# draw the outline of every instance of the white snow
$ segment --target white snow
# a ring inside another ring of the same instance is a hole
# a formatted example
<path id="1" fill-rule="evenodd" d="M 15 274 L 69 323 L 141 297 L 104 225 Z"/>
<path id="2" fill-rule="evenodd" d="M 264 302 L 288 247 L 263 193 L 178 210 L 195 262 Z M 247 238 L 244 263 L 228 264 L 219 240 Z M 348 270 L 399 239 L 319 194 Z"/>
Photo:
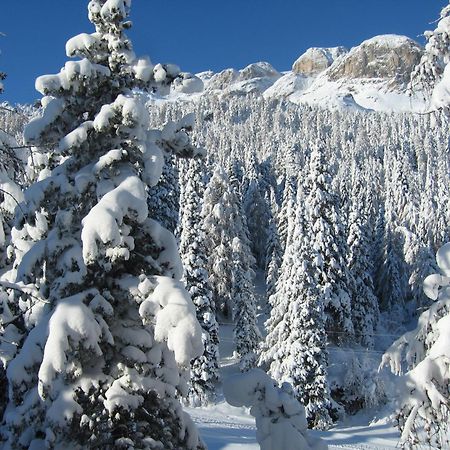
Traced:
<path id="1" fill-rule="evenodd" d="M 145 56 L 146 57 L 141 57 L 136 60 L 132 67 L 137 79 L 141 80 L 144 82 L 148 82 L 152 79 L 153 71 L 154 67 L 149 57 Z"/>
<path id="2" fill-rule="evenodd" d="M 58 117 L 61 115 L 64 108 L 64 100 L 50 97 L 43 97 L 47 99 L 45 102 L 46 106 L 44 110 L 43 116 L 31 120 L 25 128 L 24 131 L 24 139 L 26 143 L 30 144 L 39 139 L 39 137 L 43 130 L 49 125 Z"/>
<path id="3" fill-rule="evenodd" d="M 403 45 L 408 44 L 412 42 L 412 40 L 406 36 L 402 35 L 392 34 L 386 34 L 384 35 L 378 35 L 364 41 L 360 45 L 364 46 L 371 45 L 381 46 L 395 49 Z"/>
<path id="4" fill-rule="evenodd" d="M 46 415 L 50 422 L 58 426 L 63 427 L 69 422 L 72 418 L 75 413 L 79 414 L 83 411 L 80 405 L 75 401 L 73 397 L 74 393 L 72 388 L 61 391 L 48 410 Z"/>
<path id="5" fill-rule="evenodd" d="M 99 253 L 99 242 L 114 248 L 118 246 L 124 242 L 122 238 L 121 227 L 124 217 L 126 216 L 138 222 L 142 222 L 147 218 L 148 212 L 145 188 L 141 180 L 136 176 L 129 176 L 114 189 L 103 196 L 99 202 L 94 206 L 86 217 L 82 220 L 83 227 L 81 237 L 83 244 L 83 259 L 87 265 L 96 261 Z"/>
<path id="6" fill-rule="evenodd" d="M 8 213 L 13 214 L 16 207 L 20 203 L 24 200 L 24 196 L 19 186 L 11 180 L 8 176 L 4 171 L 0 170 L 0 188 L 3 192 L 4 199 L 0 204 L 1 209 L 8 212 Z"/>
<path id="7" fill-rule="evenodd" d="M 95 174 L 97 174 L 105 168 L 109 166 L 115 162 L 115 161 L 119 161 L 123 159 L 127 154 L 125 150 L 115 149 L 108 152 L 100 157 L 97 163 L 94 164 L 92 171 Z"/>
<path id="8" fill-rule="evenodd" d="M 86 50 L 89 51 L 97 45 L 98 45 L 99 41 L 95 34 L 82 33 L 69 39 L 66 44 L 66 56 L 71 57 L 78 56 L 83 57 Z"/>
<path id="9" fill-rule="evenodd" d="M 209 450 L 262 450 L 256 439 L 256 430 L 255 419 L 251 416 L 249 407 L 234 407 L 223 400 L 214 405 L 198 408 L 187 408 L 188 412 L 199 428 L 200 435 L 206 443 Z M 375 411 L 369 411 L 362 414 L 347 418 L 340 426 L 328 431 L 310 431 L 311 435 L 325 441 L 328 445 L 329 450 L 397 450 L 400 437 L 398 430 L 388 423 L 381 421 L 375 421 Z M 220 328 L 220 348 L 222 377 L 225 381 L 235 374 L 239 373 L 238 360 L 233 357 L 234 346 L 233 341 L 233 324 L 222 324 Z"/>
<path id="10" fill-rule="evenodd" d="M 93 121 L 87 121 L 82 124 L 77 128 L 68 134 L 60 141 L 59 146 L 59 151 L 62 152 L 72 147 L 77 147 L 87 140 L 87 132 L 93 128 Z"/>
<path id="11" fill-rule="evenodd" d="M 102 334 L 101 328 L 95 319 L 93 312 L 82 302 L 87 293 L 83 293 L 59 301 L 49 321 L 48 336 L 45 346 L 43 359 L 39 371 L 39 386 L 40 394 L 44 399 L 51 389 L 52 382 L 57 373 L 61 373 L 68 369 L 66 353 L 69 349 L 78 344 L 86 351 L 93 352 L 98 355 L 102 354 L 99 344 Z"/>
<path id="12" fill-rule="evenodd" d="M 442 272 L 447 276 L 450 277 L 450 243 L 446 243 L 437 251 L 436 258 L 437 263 Z"/>
<path id="13" fill-rule="evenodd" d="M 201 355 L 203 352 L 203 347 L 201 339 L 202 330 L 196 319 L 195 312 L 195 308 L 183 284 L 168 277 L 155 277 L 157 282 L 153 292 L 141 305 L 140 311 L 145 317 L 148 313 L 146 305 L 158 302 L 161 308 L 156 317 L 155 334 L 156 341 L 167 341 L 168 348 L 174 352 L 175 359 L 179 365 L 187 367 L 191 359 Z"/>

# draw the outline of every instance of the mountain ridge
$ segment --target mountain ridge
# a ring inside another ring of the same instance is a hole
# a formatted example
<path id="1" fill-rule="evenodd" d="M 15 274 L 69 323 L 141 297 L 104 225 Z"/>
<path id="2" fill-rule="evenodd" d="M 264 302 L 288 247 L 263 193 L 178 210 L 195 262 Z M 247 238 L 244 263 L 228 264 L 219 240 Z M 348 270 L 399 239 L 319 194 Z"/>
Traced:
<path id="1" fill-rule="evenodd" d="M 229 68 L 217 73 L 209 71 L 199 73 L 195 76 L 203 82 L 197 84 L 196 92 L 173 92 L 168 98 L 190 101 L 201 95 L 217 95 L 222 96 L 235 95 L 242 96 L 250 94 L 260 95 L 268 99 L 284 99 L 297 104 L 304 104 L 318 105 L 331 108 L 389 112 L 399 112 L 422 111 L 427 108 L 421 92 L 411 94 L 408 90 L 408 84 L 411 73 L 423 54 L 423 47 L 411 38 L 402 35 L 388 34 L 375 36 L 348 50 L 343 47 L 313 47 L 307 50 L 294 62 L 291 71 L 279 72 L 268 62 L 253 63 L 240 70 Z"/>

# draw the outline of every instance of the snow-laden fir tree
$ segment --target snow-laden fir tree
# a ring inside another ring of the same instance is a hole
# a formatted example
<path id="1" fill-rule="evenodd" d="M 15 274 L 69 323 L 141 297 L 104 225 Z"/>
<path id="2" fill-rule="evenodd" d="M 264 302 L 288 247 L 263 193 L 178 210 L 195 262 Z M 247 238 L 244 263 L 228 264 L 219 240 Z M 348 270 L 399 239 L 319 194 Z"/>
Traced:
<path id="1" fill-rule="evenodd" d="M 235 320 L 234 331 L 234 339 L 236 347 L 236 353 L 240 360 L 240 367 L 241 371 L 245 371 L 255 366 L 256 362 L 256 350 L 261 339 L 261 335 L 258 328 L 257 319 L 257 310 L 256 299 L 254 289 L 254 280 L 255 274 L 252 268 L 255 264 L 255 260 L 252 255 L 249 247 L 243 239 L 235 237 L 232 242 L 233 259 L 234 267 L 233 293 L 234 297 L 234 316 Z"/>
<path id="2" fill-rule="evenodd" d="M 166 156 L 164 165 L 162 175 L 156 186 L 150 187 L 148 194 L 148 206 L 150 215 L 167 229 L 172 232 L 176 230 L 179 220 L 180 198 L 180 189 L 178 177 L 178 171 L 173 156 Z"/>
<path id="3" fill-rule="evenodd" d="M 365 206 L 368 195 L 364 186 L 365 174 L 358 168 L 354 166 L 352 176 L 352 194 L 348 222 L 349 226 L 348 245 L 349 249 L 348 262 L 348 267 L 351 272 L 354 282 L 352 293 L 352 321 L 355 334 L 355 340 L 364 347 L 370 349 L 374 348 L 374 335 L 376 331 L 379 315 L 378 299 L 375 295 L 372 276 L 373 270 L 371 256 L 371 232 L 369 226 L 369 218 Z"/>
<path id="4" fill-rule="evenodd" d="M 129 0 L 91 0 L 88 7 L 90 20 L 95 26 L 95 33 L 77 35 L 65 45 L 68 56 L 81 58 L 66 63 L 60 73 L 37 78 L 36 87 L 43 95 L 43 116 L 29 123 L 24 133 L 28 143 L 57 153 L 56 166 L 48 176 L 27 190 L 12 233 L 15 261 L 10 280 L 13 290 L 1 292 L 3 337 L 15 332 L 14 342 L 20 342 L 16 349 L 10 348 L 7 366 L 8 397 L 1 430 L 2 448 L 164 448 L 203 449 L 194 425 L 181 408 L 179 396 L 187 394 L 187 385 L 183 374 L 191 359 L 202 354 L 201 329 L 195 317 L 195 309 L 181 282 L 182 268 L 174 236 L 148 215 L 146 185 L 155 185 L 161 176 L 165 151 L 187 156 L 196 153 L 186 133 L 192 122 L 169 123 L 163 130 L 147 130 L 149 119 L 145 106 L 131 90 L 138 85 L 157 88 L 164 75 L 146 59 L 136 59 L 124 30 L 128 27 Z"/>
<path id="5" fill-rule="evenodd" d="M 380 302 L 380 309 L 391 312 L 395 315 L 403 315 L 407 300 L 407 267 L 404 256 L 404 242 L 405 230 L 410 230 L 410 224 L 405 220 L 407 207 L 412 201 L 408 178 L 409 172 L 398 150 L 390 146 L 389 151 L 385 153 L 385 164 L 387 168 L 385 174 L 385 200 L 383 206 L 383 215 L 382 220 L 383 224 L 383 246 L 381 260 L 375 282 L 377 288 L 376 293 Z M 395 320 L 405 320 L 405 318 L 396 317 Z"/>
<path id="6" fill-rule="evenodd" d="M 206 167 L 202 159 L 191 159 L 185 175 L 187 182 L 183 190 L 180 223 L 181 221 L 180 251 L 184 269 L 183 278 L 186 284 L 187 289 L 196 308 L 196 315 L 202 329 L 202 338 L 204 346 L 204 353 L 191 361 L 191 368 L 190 387 L 188 399 L 190 405 L 197 406 L 206 405 L 214 400 L 216 388 L 219 381 L 219 349 L 218 326 L 215 314 L 215 307 L 212 297 L 212 291 L 208 281 L 207 262 L 208 251 L 205 242 L 205 234 L 202 227 L 201 204 L 205 188 Z"/>
<path id="7" fill-rule="evenodd" d="M 450 62 L 450 5 L 445 5 L 441 11 L 439 19 L 436 28 L 432 31 L 425 31 L 424 35 L 427 40 L 424 52 L 419 63 L 415 68 L 411 76 L 410 88 L 413 94 L 418 89 L 424 90 L 429 94 L 433 89 L 443 78 L 446 65 Z"/>
<path id="8" fill-rule="evenodd" d="M 246 217 L 249 234 L 251 249 L 255 258 L 257 266 L 262 269 L 265 267 L 266 259 L 267 232 L 270 215 L 269 207 L 264 193 L 261 188 L 260 175 L 258 171 L 257 162 L 255 157 L 253 157 L 249 168 L 247 168 L 245 187 L 243 195 L 242 206 Z"/>
<path id="9" fill-rule="evenodd" d="M 0 270 L 7 265 L 8 259 L 7 249 L 10 242 L 10 233 L 13 222 L 13 217 L 15 209 L 23 199 L 23 196 L 21 187 L 25 182 L 23 162 L 15 153 L 15 149 L 18 145 L 15 139 L 5 131 L 0 128 Z"/>
<path id="10" fill-rule="evenodd" d="M 23 199 L 23 195 L 22 190 L 16 182 L 20 180 L 21 164 L 14 151 L 17 144 L 14 138 L 8 134 L 6 130 L 0 128 L 0 273 L 6 271 L 11 262 L 10 257 L 9 247 L 15 209 Z M 7 403 L 8 395 L 8 384 L 6 376 L 6 367 L 11 357 L 11 353 L 15 351 L 15 347 L 20 338 L 17 327 L 12 323 L 4 323 L 0 321 L 0 334 L 2 337 L 0 344 L 0 415 L 2 415 Z M 12 300 L 12 294 L 4 292 L 0 289 L 0 304 L 2 308 L 7 307 L 8 301 Z M 2 81 L 7 77 L 4 73 L 0 71 L 0 93 L 4 92 Z"/>
<path id="11" fill-rule="evenodd" d="M 268 370 L 271 376 L 279 382 L 288 380 L 293 386 L 297 397 L 306 408 L 306 413 L 309 425 L 314 428 L 327 429 L 332 423 L 330 415 L 331 405 L 330 392 L 327 379 L 328 355 L 326 347 L 327 340 L 325 328 L 326 318 L 324 308 L 324 298 L 317 284 L 315 269 L 311 261 L 312 251 L 310 244 L 311 237 L 306 228 L 305 207 L 300 191 L 297 206 L 293 236 L 286 250 L 277 284 L 275 294 L 268 299 L 272 306 L 270 317 L 266 323 L 267 335 L 260 352 L 259 364 Z"/>
<path id="12" fill-rule="evenodd" d="M 279 237 L 282 250 L 284 253 L 286 249 L 291 237 L 294 225 L 295 209 L 297 181 L 297 177 L 293 176 L 286 176 L 284 182 L 284 187 L 282 203 L 278 213 L 277 220 Z"/>
<path id="13" fill-rule="evenodd" d="M 275 198 L 275 192 L 273 188 L 271 188 L 270 193 L 270 215 L 267 234 L 266 259 L 265 275 L 266 287 L 266 295 L 267 299 L 274 294 L 282 261 L 283 253 L 280 242 L 276 221 L 278 210 Z"/>
<path id="14" fill-rule="evenodd" d="M 409 273 L 408 283 L 410 288 L 408 294 L 410 298 L 411 308 L 418 311 L 429 306 L 431 301 L 425 296 L 422 286 L 423 281 L 428 274 L 436 272 L 438 269 L 435 259 L 435 246 L 434 242 L 439 235 L 439 210 L 436 182 L 435 163 L 432 155 L 428 155 L 427 167 L 424 186 L 417 201 L 415 219 L 410 231 L 408 230 L 405 234 L 404 252 L 405 256 L 405 261 L 408 265 Z"/>
<path id="15" fill-rule="evenodd" d="M 242 198 L 242 187 L 244 176 L 244 172 L 241 162 L 235 159 L 231 159 L 227 167 L 226 171 L 228 175 L 229 181 L 235 193 L 238 198 Z"/>
<path id="16" fill-rule="evenodd" d="M 338 196 L 331 191 L 331 176 L 325 164 L 324 149 L 318 141 L 314 146 L 310 156 L 308 177 L 306 183 L 306 194 L 305 198 L 308 233 L 312 252 L 311 263 L 313 267 L 314 277 L 317 284 L 316 288 L 320 293 L 327 317 L 326 325 L 329 341 L 339 344 L 353 341 L 354 331 L 352 322 L 351 301 L 353 281 L 344 259 L 348 253 L 348 249 L 340 215 Z"/>
<path id="17" fill-rule="evenodd" d="M 381 366 L 389 366 L 392 372 L 399 375 L 396 386 L 397 423 L 401 433 L 401 447 L 409 450 L 424 447 L 445 449 L 449 447 L 448 427 L 450 416 L 450 410 L 448 402 L 450 347 L 450 243 L 441 247 L 435 256 L 440 272 L 428 276 L 424 282 L 424 292 L 434 302 L 430 308 L 420 315 L 416 329 L 406 333 L 393 343 L 383 356 Z"/>
<path id="18" fill-rule="evenodd" d="M 202 214 L 203 218 L 203 226 L 206 234 L 205 243 L 209 252 L 208 265 L 209 280 L 213 291 L 215 304 L 218 312 L 229 318 L 233 317 L 234 309 L 234 293 L 235 265 L 233 261 L 233 238 L 238 237 L 248 243 L 238 199 L 234 190 L 231 186 L 226 172 L 219 165 L 214 172 L 206 188 L 203 198 Z"/>

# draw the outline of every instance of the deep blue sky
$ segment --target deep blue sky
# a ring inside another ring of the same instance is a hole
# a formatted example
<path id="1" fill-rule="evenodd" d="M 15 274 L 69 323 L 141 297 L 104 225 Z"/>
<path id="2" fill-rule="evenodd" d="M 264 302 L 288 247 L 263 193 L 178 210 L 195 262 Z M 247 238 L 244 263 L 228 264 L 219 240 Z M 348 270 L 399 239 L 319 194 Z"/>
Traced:
<path id="1" fill-rule="evenodd" d="M 404 34 L 423 42 L 421 35 L 425 29 L 435 28 L 430 23 L 438 18 L 439 12 L 449 0 L 163 0 L 133 0 L 131 16 L 135 26 L 128 32 L 133 41 L 136 53 L 149 55 L 153 62 L 175 62 L 185 71 L 196 72 L 210 69 L 216 71 L 229 67 L 240 69 L 252 62 L 267 61 L 280 71 L 289 70 L 297 57 L 311 46 L 355 46 L 365 39 L 384 33 Z M 71 37 L 82 32 L 92 32 L 93 28 L 87 19 L 87 0 L 2 0 L 0 30 L 7 35 L 0 38 L 0 69 L 8 72 L 4 93 L 0 98 L 14 103 L 32 102 L 41 96 L 34 89 L 34 80 L 38 75 L 57 73 L 67 60 L 64 50 L 65 42 Z"/>

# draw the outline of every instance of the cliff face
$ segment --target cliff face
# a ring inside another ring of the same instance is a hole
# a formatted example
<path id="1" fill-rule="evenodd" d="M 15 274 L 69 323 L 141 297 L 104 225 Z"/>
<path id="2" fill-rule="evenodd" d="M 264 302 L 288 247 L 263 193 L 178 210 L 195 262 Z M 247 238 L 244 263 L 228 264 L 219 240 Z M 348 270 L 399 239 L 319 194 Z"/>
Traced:
<path id="1" fill-rule="evenodd" d="M 293 73 L 309 76 L 317 75 L 325 70 L 332 65 L 337 58 L 347 53 L 347 49 L 343 47 L 321 48 L 314 47 L 309 49 L 294 62 L 292 69 Z"/>
<path id="2" fill-rule="evenodd" d="M 329 70 L 327 74 L 329 79 L 333 81 L 339 80 L 344 78 L 349 79 L 383 79 L 400 86 L 407 84 L 409 80 L 412 70 L 419 61 L 422 54 L 422 48 L 414 41 L 404 36 L 390 35 L 381 35 L 365 41 L 336 62 Z"/>

